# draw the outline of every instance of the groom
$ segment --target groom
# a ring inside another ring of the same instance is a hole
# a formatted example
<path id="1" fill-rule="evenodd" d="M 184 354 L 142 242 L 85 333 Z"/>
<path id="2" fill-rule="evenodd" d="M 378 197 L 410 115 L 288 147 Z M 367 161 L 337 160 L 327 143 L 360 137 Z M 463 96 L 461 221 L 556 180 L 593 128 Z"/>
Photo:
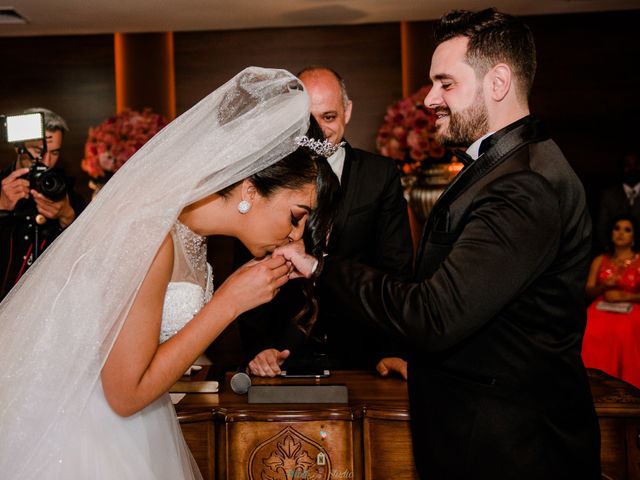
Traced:
<path id="1" fill-rule="evenodd" d="M 589 260 L 591 228 L 583 188 L 561 152 L 529 111 L 528 99 L 536 67 L 534 42 L 530 30 L 517 18 L 489 9 L 478 12 L 455 11 L 443 16 L 436 28 L 437 45 L 429 71 L 433 86 L 424 103 L 436 113 L 438 134 L 444 142 L 469 145 L 465 168 L 437 201 L 425 228 L 418 253 L 414 282 L 402 282 L 359 264 L 327 255 L 318 282 L 360 319 L 403 338 L 409 360 L 408 376 L 414 456 L 420 477 L 438 480 L 476 479 L 559 480 L 600 478 L 598 424 L 580 351 L 585 322 L 584 288 Z M 314 264 L 297 244 L 279 250 L 303 273 L 310 274 Z"/>

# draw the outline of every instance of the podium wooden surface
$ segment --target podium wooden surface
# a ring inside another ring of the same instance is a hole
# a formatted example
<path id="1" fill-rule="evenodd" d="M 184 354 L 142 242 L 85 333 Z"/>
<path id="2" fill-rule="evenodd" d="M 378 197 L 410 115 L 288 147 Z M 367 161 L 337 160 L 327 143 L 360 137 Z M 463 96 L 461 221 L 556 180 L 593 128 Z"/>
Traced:
<path id="1" fill-rule="evenodd" d="M 252 377 L 253 385 L 307 385 L 312 384 L 347 385 L 349 392 L 349 404 L 248 404 L 246 395 L 232 393 L 229 384 L 230 372 L 217 394 L 189 394 L 175 407 L 185 436 L 205 479 L 244 480 L 262 480 L 266 478 L 277 480 L 346 478 L 371 480 L 384 479 L 417 480 L 412 455 L 406 382 L 399 378 L 381 378 L 375 372 L 353 371 L 334 371 L 328 379 L 264 379 Z M 640 480 L 640 390 L 596 370 L 589 370 L 589 376 L 596 409 L 600 422 L 602 441 L 601 453 L 603 478 L 618 480 Z"/>

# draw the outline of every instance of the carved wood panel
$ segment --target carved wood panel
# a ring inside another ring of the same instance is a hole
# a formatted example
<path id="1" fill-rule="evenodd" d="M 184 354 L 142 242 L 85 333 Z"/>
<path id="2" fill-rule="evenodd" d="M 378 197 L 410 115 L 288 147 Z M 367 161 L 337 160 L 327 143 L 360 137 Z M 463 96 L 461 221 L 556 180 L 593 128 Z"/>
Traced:
<path id="1" fill-rule="evenodd" d="M 628 479 L 640 479 L 640 420 L 632 418 L 626 418 L 627 432 L 627 459 Z"/>
<path id="2" fill-rule="evenodd" d="M 627 479 L 626 450 L 626 438 L 625 419 L 620 417 L 614 417 L 602 418 L 599 419 L 601 434 L 601 470 L 603 474 L 603 478 L 607 478 L 613 480 L 620 480 Z"/>
<path id="3" fill-rule="evenodd" d="M 351 422 L 341 421 L 308 421 L 304 422 L 237 422 L 227 423 L 221 426 L 219 441 L 219 462 L 218 478 L 224 478 L 228 480 L 327 480 L 331 478 L 353 478 L 354 467 Z"/>
<path id="4" fill-rule="evenodd" d="M 419 480 L 413 460 L 411 435 L 408 421 L 384 420 L 365 417 L 363 438 L 364 448 L 364 472 L 367 480 L 385 480 L 390 479 Z"/>
<path id="5" fill-rule="evenodd" d="M 214 431 L 214 424 L 212 420 L 204 418 L 191 421 L 181 421 L 181 428 L 187 444 L 199 468 L 202 475 L 205 480 L 211 480 L 215 479 L 215 471 L 214 454 L 215 450 Z"/>

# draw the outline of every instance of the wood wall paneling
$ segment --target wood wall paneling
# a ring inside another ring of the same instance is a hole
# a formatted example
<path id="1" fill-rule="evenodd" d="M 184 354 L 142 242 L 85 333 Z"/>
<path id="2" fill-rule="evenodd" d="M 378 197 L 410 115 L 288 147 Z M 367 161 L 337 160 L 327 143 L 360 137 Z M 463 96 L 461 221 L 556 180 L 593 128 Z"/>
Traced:
<path id="1" fill-rule="evenodd" d="M 173 32 L 162 32 L 160 33 L 118 33 L 114 34 L 116 90 L 116 108 L 117 112 L 129 109 L 138 111 L 148 108 L 170 120 L 176 117 L 173 36 Z"/>
<path id="2" fill-rule="evenodd" d="M 347 129 L 347 136 L 353 145 L 367 149 L 373 149 L 375 145 L 375 135 L 384 115 L 386 107 L 401 96 L 401 72 L 399 23 L 372 25 L 249 30 L 245 31 L 202 32 L 176 33 L 174 37 L 175 50 L 177 111 L 182 112 L 244 68 L 253 65 L 258 66 L 284 68 L 294 73 L 309 64 L 322 64 L 332 67 L 344 77 L 354 107 L 351 122 Z"/>
<path id="3" fill-rule="evenodd" d="M 403 74 L 403 97 L 411 94 L 418 90 L 424 85 L 430 83 L 429 76 L 429 71 L 432 54 L 435 49 L 435 43 L 433 29 L 434 22 L 402 22 L 402 29 Z"/>
<path id="4" fill-rule="evenodd" d="M 76 178 L 79 191 L 88 197 L 87 176 L 79 169 L 89 125 L 96 125 L 114 113 L 113 35 L 88 35 L 83 36 L 26 37 L 0 37 L 0 62 L 3 67 L 0 77 L 0 113 L 18 113 L 29 107 L 43 107 L 51 109 L 65 118 L 71 131 L 65 136 L 61 161 L 69 173 Z M 0 168 L 6 168 L 14 159 L 14 152 L 6 145 L 0 145 Z"/>

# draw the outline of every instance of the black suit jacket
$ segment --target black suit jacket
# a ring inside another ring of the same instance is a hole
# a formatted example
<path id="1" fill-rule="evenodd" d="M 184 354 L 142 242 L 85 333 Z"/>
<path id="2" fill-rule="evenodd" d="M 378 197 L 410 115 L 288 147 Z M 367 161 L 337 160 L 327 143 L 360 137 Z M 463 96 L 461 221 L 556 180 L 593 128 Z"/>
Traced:
<path id="1" fill-rule="evenodd" d="M 412 267 L 412 248 L 406 202 L 403 196 L 399 173 L 391 159 L 353 148 L 348 143 L 345 147 L 345 159 L 341 180 L 342 201 L 330 237 L 327 252 L 358 261 L 398 278 L 409 279 Z M 305 302 L 295 281 L 287 284 L 273 302 L 241 317 L 238 324 L 248 360 L 266 348 L 289 349 L 292 354 L 285 367 L 313 363 L 328 368 L 373 368 L 380 357 L 399 354 L 399 350 L 388 335 L 381 335 L 378 331 L 346 320 L 342 306 L 320 287 L 315 292 L 318 299 L 319 315 L 310 337 L 306 337 L 290 320 Z"/>
<path id="2" fill-rule="evenodd" d="M 434 206 L 422 237 L 414 282 L 401 282 L 362 266 L 328 257 L 320 281 L 339 302 L 368 319 L 370 324 L 401 334 L 409 343 L 409 388 L 414 455 L 418 471 L 424 478 L 449 480 L 474 478 L 527 479 L 599 479 L 599 429 L 580 352 L 586 317 L 583 293 L 589 261 L 591 225 L 581 184 L 554 142 L 548 139 L 537 121 L 528 116 L 493 135 L 493 146 L 460 173 Z"/>

